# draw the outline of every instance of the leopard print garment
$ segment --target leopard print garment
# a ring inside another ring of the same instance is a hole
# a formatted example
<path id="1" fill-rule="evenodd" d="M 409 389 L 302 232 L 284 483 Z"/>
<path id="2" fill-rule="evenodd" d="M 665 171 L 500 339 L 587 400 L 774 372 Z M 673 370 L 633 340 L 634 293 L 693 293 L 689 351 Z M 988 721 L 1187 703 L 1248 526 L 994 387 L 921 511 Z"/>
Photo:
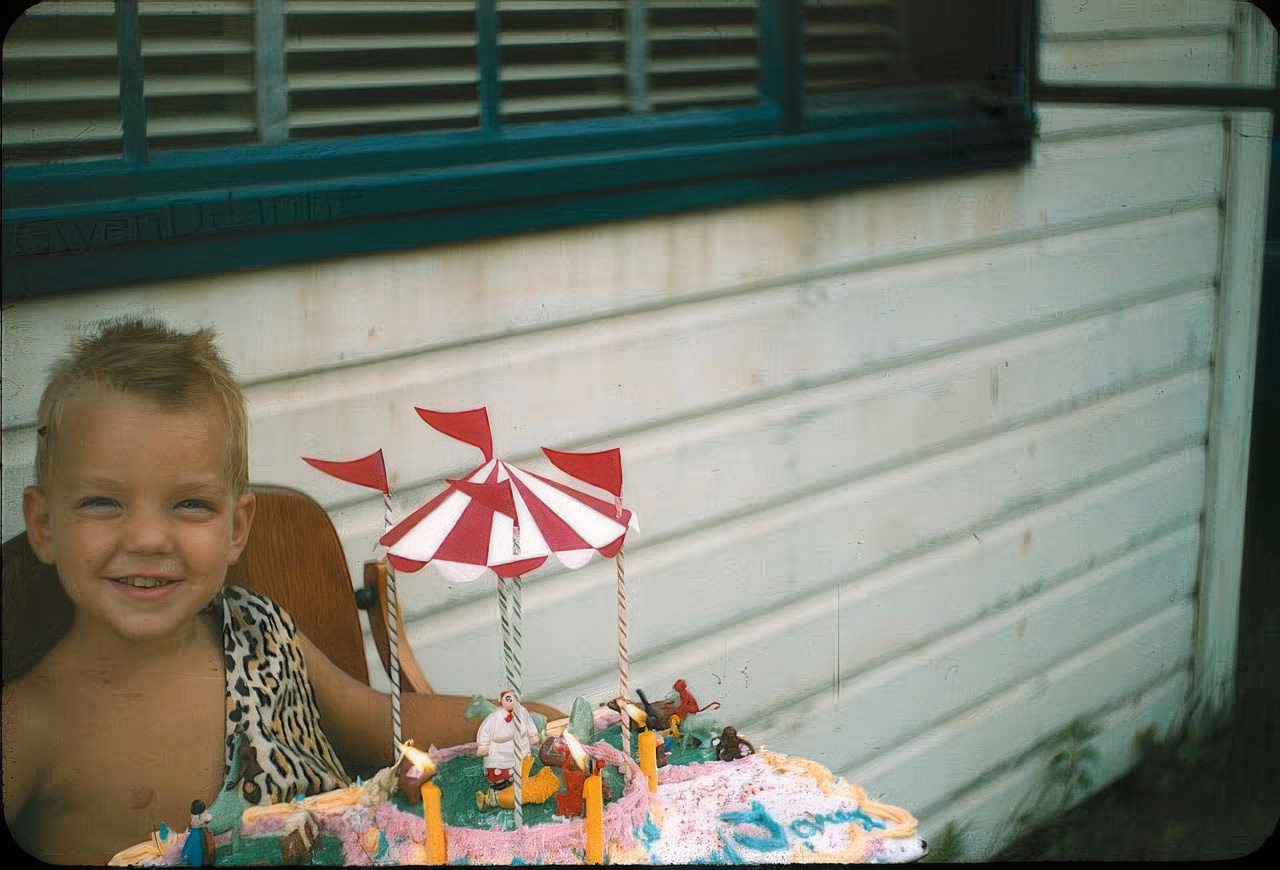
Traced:
<path id="1" fill-rule="evenodd" d="M 226 729 L 226 769 L 237 771 L 235 784 L 247 802 L 256 805 L 289 801 L 299 794 L 309 795 L 344 787 L 350 782 L 320 724 L 320 718 L 292 620 L 275 602 L 243 588 L 227 585 L 222 595 L 227 724 Z M 239 743 L 239 759 L 232 758 Z M 236 740 L 236 734 L 244 734 L 244 741 Z"/>

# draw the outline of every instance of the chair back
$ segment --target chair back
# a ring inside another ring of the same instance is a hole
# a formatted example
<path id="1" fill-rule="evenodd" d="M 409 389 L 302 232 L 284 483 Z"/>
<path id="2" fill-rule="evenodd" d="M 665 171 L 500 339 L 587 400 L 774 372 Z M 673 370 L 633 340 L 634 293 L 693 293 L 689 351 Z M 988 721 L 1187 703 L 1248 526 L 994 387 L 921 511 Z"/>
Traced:
<path id="1" fill-rule="evenodd" d="M 301 491 L 277 486 L 255 485 L 256 513 L 246 550 L 228 572 L 227 583 L 253 590 L 274 600 L 289 613 L 301 631 L 347 673 L 365 683 L 369 682 L 363 639 L 351 578 L 339 538 L 325 510 Z M 53 567 L 39 562 L 23 532 L 3 544 L 2 612 L 3 676 L 5 683 L 28 672 L 70 628 L 73 610 Z"/>

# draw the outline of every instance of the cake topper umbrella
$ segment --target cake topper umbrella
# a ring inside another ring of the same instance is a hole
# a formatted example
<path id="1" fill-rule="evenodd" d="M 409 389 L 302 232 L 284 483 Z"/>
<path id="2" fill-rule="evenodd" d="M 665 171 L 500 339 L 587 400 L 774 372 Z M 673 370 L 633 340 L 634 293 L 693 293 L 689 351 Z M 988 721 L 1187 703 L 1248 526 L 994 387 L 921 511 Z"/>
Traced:
<path id="1" fill-rule="evenodd" d="M 485 462 L 463 477 L 447 481 L 448 487 L 388 531 L 381 538 L 392 566 L 409 573 L 431 564 L 450 582 L 471 582 L 491 570 L 498 576 L 499 608 L 505 675 L 510 689 L 522 693 L 522 576 L 543 565 L 553 553 L 568 569 L 583 567 L 595 553 L 611 559 L 621 550 L 627 530 L 638 525 L 634 512 L 494 458 L 487 410 L 483 407 L 463 412 L 440 412 L 416 408 L 423 420 L 442 433 L 479 448 Z M 519 769 L 517 765 L 516 821 L 521 822 Z"/>
<path id="2" fill-rule="evenodd" d="M 451 582 L 471 582 L 490 570 L 502 578 L 518 578 L 541 566 L 553 553 L 564 566 L 572 569 L 584 566 L 595 552 L 612 559 L 621 547 L 626 533 L 638 523 L 632 512 L 493 457 L 486 408 L 450 413 L 416 409 L 421 417 L 438 431 L 481 448 L 485 462 L 460 479 L 447 481 L 448 487 L 392 528 L 381 539 L 392 565 L 412 573 L 430 562 Z"/>

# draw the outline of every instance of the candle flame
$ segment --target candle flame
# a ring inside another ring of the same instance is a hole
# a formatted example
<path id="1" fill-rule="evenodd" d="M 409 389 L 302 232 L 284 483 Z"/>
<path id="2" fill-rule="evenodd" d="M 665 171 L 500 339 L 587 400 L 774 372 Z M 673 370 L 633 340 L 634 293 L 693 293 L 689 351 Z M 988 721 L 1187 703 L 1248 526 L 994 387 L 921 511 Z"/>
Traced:
<path id="1" fill-rule="evenodd" d="M 580 742 L 569 732 L 565 731 L 561 736 L 564 741 L 575 762 L 584 773 L 589 771 L 589 757 L 586 751 Z"/>
<path id="2" fill-rule="evenodd" d="M 397 747 L 404 757 L 408 758 L 414 768 L 421 771 L 424 776 L 433 776 L 437 769 L 435 764 L 429 754 L 415 747 L 410 743 L 396 743 Z"/>
<path id="3" fill-rule="evenodd" d="M 641 726 L 647 725 L 647 713 L 636 705 L 624 699 L 619 699 L 619 703 L 624 707 L 626 716 L 632 721 Z"/>

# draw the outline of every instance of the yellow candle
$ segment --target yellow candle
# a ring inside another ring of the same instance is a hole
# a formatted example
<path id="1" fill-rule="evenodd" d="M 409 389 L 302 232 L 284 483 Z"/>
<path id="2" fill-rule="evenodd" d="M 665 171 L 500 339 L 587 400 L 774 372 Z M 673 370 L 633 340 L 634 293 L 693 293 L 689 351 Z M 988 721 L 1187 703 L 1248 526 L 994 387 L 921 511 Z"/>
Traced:
<path id="1" fill-rule="evenodd" d="M 657 793 L 657 771 L 656 750 L 657 734 L 651 730 L 644 730 L 639 735 L 638 742 L 640 767 L 646 778 L 650 793 Z"/>
<path id="2" fill-rule="evenodd" d="M 441 809 L 441 790 L 432 782 L 422 783 L 421 790 L 425 826 L 427 854 L 427 865 L 444 865 L 447 860 L 447 847 Z"/>
<path id="3" fill-rule="evenodd" d="M 585 863 L 598 865 L 603 864 L 603 795 L 600 775 L 598 773 L 587 777 L 585 781 L 583 794 L 586 814 L 586 846 Z"/>

